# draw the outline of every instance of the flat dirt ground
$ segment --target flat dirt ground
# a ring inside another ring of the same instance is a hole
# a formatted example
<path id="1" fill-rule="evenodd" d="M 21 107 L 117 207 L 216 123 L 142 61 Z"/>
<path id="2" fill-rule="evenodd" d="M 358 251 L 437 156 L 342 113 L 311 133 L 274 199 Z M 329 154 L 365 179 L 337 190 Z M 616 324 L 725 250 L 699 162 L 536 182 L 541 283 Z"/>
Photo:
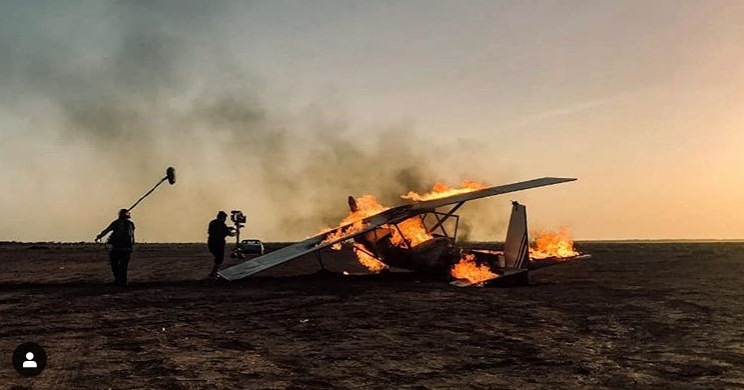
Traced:
<path id="1" fill-rule="evenodd" d="M 459 389 L 744 389 L 744 243 L 579 243 L 580 251 L 593 254 L 594 259 L 535 271 L 531 286 L 504 288 L 458 288 L 413 274 L 396 272 L 383 275 L 347 276 L 318 273 L 316 257 L 307 257 L 272 270 L 258 277 L 232 283 L 204 280 L 212 261 L 203 245 L 177 244 L 139 245 L 132 258 L 129 288 L 111 286 L 106 254 L 100 246 L 84 244 L 30 244 L 8 243 L 0 245 L 0 355 L 0 388 L 9 389 Z M 21 378 L 10 365 L 14 347 L 25 341 L 36 341 L 48 351 L 48 367 L 36 378 Z M 349 251 L 322 253 L 328 270 L 361 272 Z"/>

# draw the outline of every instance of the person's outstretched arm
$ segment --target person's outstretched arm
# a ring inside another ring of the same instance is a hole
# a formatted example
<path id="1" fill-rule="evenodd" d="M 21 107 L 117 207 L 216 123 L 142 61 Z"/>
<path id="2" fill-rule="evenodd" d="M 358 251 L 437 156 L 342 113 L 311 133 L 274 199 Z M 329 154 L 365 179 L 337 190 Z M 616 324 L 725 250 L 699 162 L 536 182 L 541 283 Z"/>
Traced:
<path id="1" fill-rule="evenodd" d="M 99 233 L 96 237 L 94 241 L 97 242 L 107 234 L 113 230 L 114 228 L 114 222 L 111 222 L 109 226 Z"/>

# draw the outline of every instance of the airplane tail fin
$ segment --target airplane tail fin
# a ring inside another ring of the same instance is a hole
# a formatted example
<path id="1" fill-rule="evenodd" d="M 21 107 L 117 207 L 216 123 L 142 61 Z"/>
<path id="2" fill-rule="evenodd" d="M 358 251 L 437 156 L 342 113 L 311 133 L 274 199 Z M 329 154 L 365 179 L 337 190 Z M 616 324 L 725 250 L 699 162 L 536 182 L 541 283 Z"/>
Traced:
<path id="1" fill-rule="evenodd" d="M 529 243 L 527 226 L 526 207 L 513 200 L 512 205 L 512 210 L 505 243 L 504 252 L 504 264 L 506 268 L 521 269 L 526 269 L 529 264 Z"/>

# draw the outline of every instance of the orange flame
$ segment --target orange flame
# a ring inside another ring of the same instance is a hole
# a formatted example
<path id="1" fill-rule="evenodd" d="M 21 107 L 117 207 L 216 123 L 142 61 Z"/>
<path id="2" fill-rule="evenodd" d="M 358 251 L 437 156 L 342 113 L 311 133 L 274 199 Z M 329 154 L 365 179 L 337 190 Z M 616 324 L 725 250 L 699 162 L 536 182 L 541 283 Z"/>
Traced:
<path id="1" fill-rule="evenodd" d="M 369 254 L 364 248 L 361 244 L 355 243 L 353 247 L 353 250 L 361 264 L 368 268 L 371 272 L 378 273 L 388 268 L 388 266 Z"/>
<path id="2" fill-rule="evenodd" d="M 468 253 L 463 256 L 458 263 L 451 268 L 450 273 L 455 279 L 466 279 L 473 283 L 477 283 L 498 277 L 499 276 L 495 274 L 485 265 L 477 265 L 475 262 L 475 255 Z"/>
<path id="3" fill-rule="evenodd" d="M 439 182 L 434 185 L 431 191 L 422 195 L 412 191 L 409 191 L 406 195 L 402 195 L 401 198 L 416 201 L 422 201 L 441 198 L 459 194 L 471 192 L 488 187 L 484 184 L 469 180 L 462 180 L 460 187 L 454 188 L 450 187 L 447 185 Z"/>
<path id="4" fill-rule="evenodd" d="M 391 230 L 393 233 L 391 241 L 395 246 L 402 247 L 414 247 L 424 242 L 433 238 L 433 237 L 426 229 L 421 218 L 412 218 L 397 224 L 398 228 L 392 227 Z"/>
<path id="5" fill-rule="evenodd" d="M 379 203 L 375 197 L 370 195 L 365 195 L 356 199 L 357 211 L 352 212 L 342 220 L 339 226 L 350 225 L 330 234 L 326 237 L 323 243 L 335 241 L 343 237 L 363 230 L 366 226 L 362 223 L 363 219 L 387 210 L 388 208 Z M 392 234 L 391 241 L 395 246 L 404 247 L 414 247 L 433 238 L 426 228 L 421 218 L 414 217 L 403 221 L 394 226 L 383 225 L 378 229 L 389 229 Z M 402 198 L 418 201 L 440 198 L 478 190 L 487 186 L 470 180 L 464 180 L 459 188 L 453 188 L 438 182 L 431 191 L 422 195 L 412 192 L 402 196 Z M 373 272 L 378 272 L 388 266 L 369 254 L 358 244 L 354 244 L 354 251 L 360 263 Z M 341 249 L 341 243 L 335 243 L 332 248 L 337 250 Z M 326 232 L 333 229 L 323 229 Z"/>
<path id="6" fill-rule="evenodd" d="M 380 204 L 374 196 L 370 195 L 365 195 L 356 200 L 358 209 L 357 211 L 352 212 L 343 219 L 339 225 L 340 226 L 351 224 L 350 226 L 332 233 L 327 236 L 323 243 L 334 241 L 342 237 L 359 231 L 364 228 L 363 219 L 389 209 Z M 341 249 L 341 243 L 335 243 L 332 248 L 337 250 Z M 333 229 L 324 229 L 323 232 L 327 231 Z"/>
<path id="7" fill-rule="evenodd" d="M 574 249 L 572 239 L 568 229 L 564 227 L 557 232 L 544 231 L 540 231 L 535 234 L 535 240 L 530 250 L 530 257 L 536 259 L 542 259 L 551 257 L 566 258 L 580 255 L 580 253 Z"/>
<path id="8" fill-rule="evenodd" d="M 365 195 L 356 199 L 357 211 L 351 213 L 341 221 L 340 226 L 350 224 L 348 227 L 329 234 L 323 242 L 325 243 L 337 240 L 347 235 L 355 233 L 363 229 L 365 226 L 362 222 L 363 219 L 387 210 L 388 208 L 380 204 L 374 196 L 369 195 Z M 412 218 L 397 224 L 397 228 L 393 226 L 384 225 L 379 227 L 379 229 L 389 229 L 392 233 L 391 241 L 394 245 L 402 247 L 414 247 L 434 237 L 429 234 L 420 218 Z M 354 251 L 359 262 L 373 272 L 379 272 L 387 266 L 362 249 L 361 245 L 355 244 Z M 332 246 L 333 249 L 340 250 L 341 244 L 337 243 Z M 324 229 L 325 232 L 331 229 Z"/>

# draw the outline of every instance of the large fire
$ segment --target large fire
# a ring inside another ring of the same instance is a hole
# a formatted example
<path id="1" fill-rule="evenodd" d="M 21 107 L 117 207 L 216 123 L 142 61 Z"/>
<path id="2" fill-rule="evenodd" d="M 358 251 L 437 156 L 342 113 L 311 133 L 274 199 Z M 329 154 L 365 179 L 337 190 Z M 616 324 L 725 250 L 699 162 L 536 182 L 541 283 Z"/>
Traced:
<path id="1" fill-rule="evenodd" d="M 580 253 L 573 248 L 573 240 L 569 232 L 568 228 L 561 228 L 558 232 L 540 231 L 534 234 L 535 240 L 533 244 L 530 248 L 530 257 L 534 259 L 542 259 L 551 257 L 566 258 L 580 255 Z"/>
<path id="2" fill-rule="evenodd" d="M 397 228 L 391 227 L 393 233 L 392 240 L 391 240 L 394 245 L 400 247 L 407 247 L 409 248 L 417 246 L 422 243 L 433 238 L 433 237 L 427 230 L 420 218 L 415 217 L 404 221 L 398 224 L 397 223 Z"/>
<path id="3" fill-rule="evenodd" d="M 389 267 L 368 253 L 361 244 L 355 243 L 353 247 L 353 250 L 357 257 L 360 263 L 366 267 L 372 272 L 377 273 L 382 271 Z"/>
<path id="4" fill-rule="evenodd" d="M 410 190 L 407 194 L 401 196 L 401 198 L 416 201 L 423 201 L 441 198 L 475 191 L 488 187 L 484 184 L 469 180 L 462 180 L 460 187 L 455 188 L 439 182 L 434 185 L 431 191 L 424 194 L 419 194 Z"/>
<path id="5" fill-rule="evenodd" d="M 375 197 L 371 195 L 364 195 L 356 200 L 357 210 L 352 212 L 343 219 L 339 225 L 342 226 L 352 224 L 345 228 L 329 234 L 323 242 L 331 242 L 349 234 L 352 234 L 365 228 L 361 220 L 389 209 L 379 203 Z M 339 243 L 333 244 L 333 249 L 340 250 L 342 245 Z M 327 231 L 332 229 L 323 229 Z M 360 262 L 363 263 L 360 256 Z"/>
<path id="6" fill-rule="evenodd" d="M 474 255 L 469 253 L 463 256 L 458 263 L 454 265 L 450 271 L 450 274 L 457 279 L 466 279 L 473 283 L 477 283 L 498 277 L 498 275 L 494 274 L 487 265 L 480 265 L 476 264 Z"/>
<path id="7" fill-rule="evenodd" d="M 375 197 L 370 195 L 365 195 L 356 199 L 356 210 L 347 215 L 338 226 L 350 225 L 345 228 L 329 234 L 323 242 L 331 242 L 364 229 L 363 219 L 387 210 L 388 208 L 379 203 Z M 414 217 L 392 226 L 384 225 L 377 229 L 387 229 L 392 233 L 391 242 L 396 246 L 412 248 L 434 237 L 426 229 L 422 219 Z M 402 198 L 417 201 L 429 200 L 475 191 L 486 187 L 485 185 L 469 180 L 464 180 L 460 187 L 450 187 L 441 183 L 435 184 L 432 190 L 422 195 L 414 192 L 403 195 Z M 354 251 L 360 263 L 364 265 L 372 272 L 379 272 L 387 266 L 362 249 L 361 245 L 355 244 Z M 341 249 L 341 243 L 333 244 L 333 249 Z M 327 231 L 332 229 L 324 229 Z"/>

